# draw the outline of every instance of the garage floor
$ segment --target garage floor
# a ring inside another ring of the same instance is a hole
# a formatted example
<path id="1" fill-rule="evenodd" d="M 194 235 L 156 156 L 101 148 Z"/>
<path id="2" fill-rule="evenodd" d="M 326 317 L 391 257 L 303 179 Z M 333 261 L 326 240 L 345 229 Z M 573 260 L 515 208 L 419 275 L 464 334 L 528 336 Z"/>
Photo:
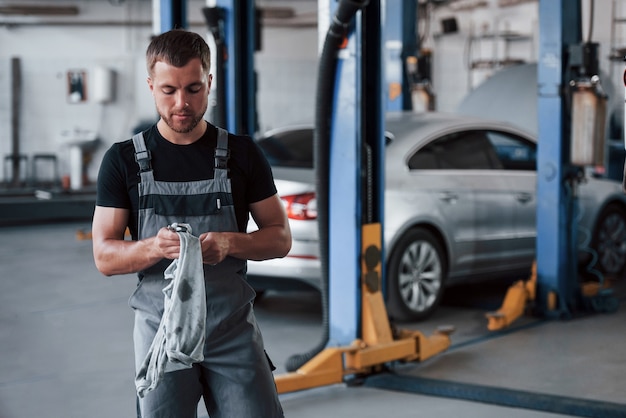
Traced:
<path id="1" fill-rule="evenodd" d="M 521 318 L 507 332 L 489 333 L 484 314 L 495 300 L 487 290 L 471 295 L 465 289 L 451 292 L 444 307 L 428 322 L 401 326 L 429 334 L 439 325 L 454 325 L 457 330 L 452 336 L 452 348 L 426 362 L 398 365 L 389 373 L 372 376 L 359 385 L 335 385 L 280 396 L 287 417 L 430 417 L 552 417 L 575 416 L 626 417 L 626 312 L 620 308 L 616 313 L 587 315 L 575 319 L 546 321 L 530 317 Z M 126 302 L 136 282 L 133 276 L 105 278 L 93 266 L 90 241 L 77 239 L 77 231 L 89 231 L 89 223 L 59 224 L 0 228 L 0 264 L 2 268 L 0 302 L 0 416 L 4 418 L 89 418 L 135 417 L 132 353 L 132 313 Z M 285 373 L 284 365 L 289 355 L 306 352 L 318 343 L 321 333 L 320 297 L 310 293 L 269 293 L 257 302 L 256 310 L 270 356 L 279 367 L 277 374 Z M 614 290 L 621 303 L 626 297 L 626 286 L 622 282 Z M 199 417 L 206 417 L 206 412 L 200 406 Z"/>

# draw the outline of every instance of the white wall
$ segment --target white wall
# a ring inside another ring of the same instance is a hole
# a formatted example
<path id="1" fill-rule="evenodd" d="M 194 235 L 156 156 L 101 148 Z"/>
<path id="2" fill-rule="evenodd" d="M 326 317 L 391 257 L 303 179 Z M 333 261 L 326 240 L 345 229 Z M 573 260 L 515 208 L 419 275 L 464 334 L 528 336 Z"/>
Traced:
<path id="1" fill-rule="evenodd" d="M 291 123 L 312 122 L 314 118 L 314 109 L 318 68 L 317 45 L 317 29 L 313 27 L 296 29 L 276 28 L 264 28 L 264 49 L 255 55 L 255 65 L 258 72 L 258 115 L 261 132 Z"/>
<path id="2" fill-rule="evenodd" d="M 16 57 L 20 59 L 22 81 L 19 132 L 21 153 L 29 155 L 36 153 L 57 153 L 61 162 L 61 174 L 67 173 L 68 141 L 83 138 L 90 135 L 82 133 L 75 138 L 75 131 L 89 131 L 101 138 L 106 143 L 126 138 L 132 126 L 138 119 L 153 116 L 154 111 L 145 87 L 145 72 L 142 57 L 150 35 L 150 27 L 143 25 L 114 26 L 88 25 L 59 26 L 50 24 L 25 24 L 0 27 L 0 63 L 2 67 L 0 95 L 0 155 L 10 154 L 10 117 L 11 93 L 9 71 L 11 58 Z M 74 21 L 78 23 L 82 20 L 130 22 L 136 20 L 147 20 L 144 16 L 149 16 L 150 4 L 145 2 L 130 3 L 123 7 L 115 7 L 106 2 L 79 2 L 80 14 Z M 91 97 L 94 70 L 100 65 L 115 71 L 115 101 L 109 104 L 96 103 Z M 72 104 L 68 98 L 67 72 L 75 70 L 85 71 L 86 101 Z M 138 78 L 144 80 L 139 86 L 136 82 Z"/>
<path id="3" fill-rule="evenodd" d="M 439 7 L 432 9 L 430 36 L 426 38 L 425 45 L 434 49 L 435 73 L 439 76 L 434 77 L 433 83 L 438 95 L 438 110 L 447 111 L 454 111 L 463 97 L 501 67 L 472 69 L 471 64 L 480 61 L 494 60 L 519 59 L 528 62 L 536 62 L 538 34 L 538 2 L 532 2 L 501 8 L 497 0 L 491 0 L 483 2 L 469 1 L 453 3 L 448 7 Z M 459 31 L 455 33 L 443 34 L 441 21 L 447 18 L 456 18 Z M 505 37 L 506 33 L 520 35 L 515 41 Z M 486 4 L 485 6 L 469 7 L 473 4 Z"/>
<path id="4" fill-rule="evenodd" d="M 68 25 L 53 25 L 54 18 L 21 19 L 22 25 L 7 25 L 6 21 L 16 17 L 0 16 L 0 157 L 11 153 L 11 97 L 10 62 L 12 57 L 18 57 L 22 65 L 22 101 L 19 133 L 22 153 L 30 155 L 43 152 L 58 153 L 63 174 L 68 172 L 67 148 L 64 144 L 75 129 L 94 132 L 103 142 L 89 168 L 90 179 L 95 179 L 101 155 L 111 143 L 129 138 L 133 127 L 144 120 L 157 118 L 145 80 L 144 53 L 151 34 L 152 2 L 147 0 L 127 0 L 118 5 L 106 0 L 72 0 L 81 9 L 77 17 L 55 18 L 72 23 Z M 437 110 L 454 111 L 464 96 L 479 82 L 489 75 L 488 71 L 468 71 L 468 40 L 474 34 L 514 31 L 527 36 L 524 40 L 509 43 L 508 55 L 536 62 L 538 50 L 538 1 L 527 1 L 511 7 L 498 7 L 500 0 L 460 0 L 447 6 L 433 7 L 429 16 L 430 29 L 424 46 L 433 49 L 433 82 L 437 98 Z M 316 26 L 317 0 L 286 1 L 258 0 L 260 6 L 293 6 L 299 14 L 308 16 L 308 23 L 289 26 L 271 25 L 263 28 L 263 50 L 255 55 L 255 65 L 258 75 L 258 106 L 260 131 L 313 119 L 314 113 L 317 68 L 318 36 Z M 611 19 L 611 0 L 600 0 L 596 2 L 593 40 L 601 43 L 601 67 L 607 72 L 611 70 L 617 90 L 621 95 L 623 63 L 608 62 Z M 115 100 L 110 103 L 96 103 L 89 97 L 94 69 L 101 66 L 115 70 Z M 88 100 L 78 104 L 68 103 L 66 74 L 71 70 L 83 70 L 87 73 Z M 206 30 L 201 12 L 206 0 L 188 0 L 190 29 L 203 34 Z M 474 58 L 503 58 L 503 44 L 499 44 L 496 49 L 486 41 L 472 44 Z M 453 16 L 457 18 L 459 29 L 455 34 L 441 34 L 440 19 Z M 589 0 L 583 2 L 585 37 L 588 30 Z M 486 3 L 483 7 L 464 9 L 458 5 Z M 617 33 L 626 42 L 626 24 Z M 81 22 L 107 22 L 111 24 L 77 24 Z M 47 4 L 59 3 L 54 0 L 46 0 Z M 49 22 L 36 24 L 36 20 Z"/>
<path id="5" fill-rule="evenodd" d="M 471 60 L 488 59 L 519 58 L 536 64 L 539 51 L 539 0 L 532 0 L 509 2 L 498 0 L 458 0 L 447 5 L 431 8 L 430 23 L 430 30 L 424 46 L 434 49 L 434 78 L 433 82 L 437 96 L 438 111 L 454 111 L 464 96 L 492 74 L 494 70 L 470 70 L 469 65 Z M 606 85 L 611 84 L 611 89 L 623 95 L 623 84 L 621 78 L 624 66 L 623 62 L 608 60 L 611 47 L 611 35 L 613 0 L 596 0 L 590 41 L 600 43 L 600 68 L 609 78 L 601 81 Z M 582 23 L 583 39 L 587 40 L 590 32 L 591 0 L 582 0 Z M 455 17 L 458 23 L 458 33 L 442 34 L 441 19 Z M 487 37 L 481 38 L 481 35 L 501 35 L 506 32 L 519 34 L 523 36 L 518 40 L 508 42 L 500 38 L 496 41 Z M 615 26 L 616 43 L 626 46 L 626 23 Z M 617 0 L 615 16 L 626 17 L 626 2 Z M 517 3 L 511 6 L 501 7 L 503 3 Z"/>
<path id="6" fill-rule="evenodd" d="M 129 0 L 116 7 L 106 0 L 74 0 L 80 11 L 79 17 L 55 18 L 19 19 L 22 24 L 6 25 L 6 17 L 0 17 L 0 157 L 11 153 L 11 86 L 10 67 L 12 57 L 20 59 L 22 83 L 19 131 L 21 153 L 31 156 L 36 153 L 56 153 L 60 161 L 61 175 L 69 173 L 69 155 L 67 142 L 74 139 L 76 130 L 82 131 L 81 138 L 88 132 L 99 137 L 103 141 L 93 156 L 93 163 L 89 165 L 89 179 L 95 180 L 101 157 L 110 144 L 129 138 L 134 127 L 143 121 L 157 119 L 154 104 L 147 86 L 144 54 L 152 32 L 150 21 L 152 11 L 151 2 L 144 0 Z M 259 126 L 261 131 L 278 126 L 312 119 L 317 68 L 317 27 L 305 23 L 291 27 L 268 27 L 263 30 L 263 50 L 256 54 L 255 63 L 258 74 L 258 96 Z M 97 67 L 107 67 L 115 72 L 114 99 L 111 103 L 98 103 L 93 100 L 93 75 Z M 68 99 L 67 71 L 81 70 L 86 73 L 87 101 L 72 104 Z M 207 33 L 201 11 L 207 2 L 199 0 L 189 0 L 188 7 L 190 29 L 202 34 Z M 316 11 L 316 2 L 301 2 L 306 7 Z M 58 20 L 71 21 L 70 25 L 51 24 Z M 113 25 L 77 23 L 90 22 L 113 22 Z"/>

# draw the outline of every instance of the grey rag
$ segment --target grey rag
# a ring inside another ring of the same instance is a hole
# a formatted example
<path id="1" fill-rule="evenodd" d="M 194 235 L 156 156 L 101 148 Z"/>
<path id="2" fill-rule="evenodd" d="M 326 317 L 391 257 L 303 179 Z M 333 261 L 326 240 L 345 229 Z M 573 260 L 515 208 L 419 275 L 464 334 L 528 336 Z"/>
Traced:
<path id="1" fill-rule="evenodd" d="M 136 377 L 135 382 L 138 395 L 142 397 L 148 392 L 155 388 L 165 373 L 192 367 L 193 363 L 203 362 L 203 353 L 206 323 L 206 306 L 205 287 L 201 248 L 199 238 L 192 235 L 190 225 L 180 223 L 170 225 L 178 233 L 180 240 L 180 256 L 164 270 L 164 278 L 172 281 L 163 289 L 164 297 L 164 310 L 159 327 L 144 361 Z"/>

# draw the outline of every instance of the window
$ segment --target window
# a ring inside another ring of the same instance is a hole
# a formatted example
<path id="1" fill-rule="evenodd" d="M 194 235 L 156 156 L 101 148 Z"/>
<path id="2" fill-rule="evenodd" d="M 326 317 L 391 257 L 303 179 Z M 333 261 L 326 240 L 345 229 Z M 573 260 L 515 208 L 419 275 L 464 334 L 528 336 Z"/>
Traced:
<path id="1" fill-rule="evenodd" d="M 488 132 L 480 130 L 459 132 L 442 137 L 432 142 L 416 152 L 409 160 L 409 169 L 463 169 L 467 170 L 472 169 L 476 170 L 485 169 L 502 169 L 501 164 L 494 150 L 488 137 Z"/>
<path id="2" fill-rule="evenodd" d="M 536 145 L 524 139 L 500 132 L 492 131 L 488 133 L 488 137 L 504 169 L 509 170 L 536 170 Z"/>

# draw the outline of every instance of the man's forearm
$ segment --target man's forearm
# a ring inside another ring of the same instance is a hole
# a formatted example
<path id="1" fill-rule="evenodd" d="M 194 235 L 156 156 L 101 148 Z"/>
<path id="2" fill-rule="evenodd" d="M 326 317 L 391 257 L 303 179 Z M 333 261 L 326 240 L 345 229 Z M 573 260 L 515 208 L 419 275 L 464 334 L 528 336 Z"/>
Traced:
<path id="1" fill-rule="evenodd" d="M 103 239 L 94 249 L 94 255 L 96 266 L 101 273 L 107 276 L 123 274 L 134 273 L 154 265 L 162 259 L 162 255 L 154 250 L 155 246 L 154 243 L 155 237 L 137 241 L 132 241 L 113 239 Z"/>
<path id="2" fill-rule="evenodd" d="M 286 256 L 291 247 L 291 238 L 289 233 L 281 226 L 270 226 L 250 233 L 236 234 L 232 237 L 232 245 L 230 255 L 237 257 L 258 261 L 275 258 L 280 258 Z"/>

